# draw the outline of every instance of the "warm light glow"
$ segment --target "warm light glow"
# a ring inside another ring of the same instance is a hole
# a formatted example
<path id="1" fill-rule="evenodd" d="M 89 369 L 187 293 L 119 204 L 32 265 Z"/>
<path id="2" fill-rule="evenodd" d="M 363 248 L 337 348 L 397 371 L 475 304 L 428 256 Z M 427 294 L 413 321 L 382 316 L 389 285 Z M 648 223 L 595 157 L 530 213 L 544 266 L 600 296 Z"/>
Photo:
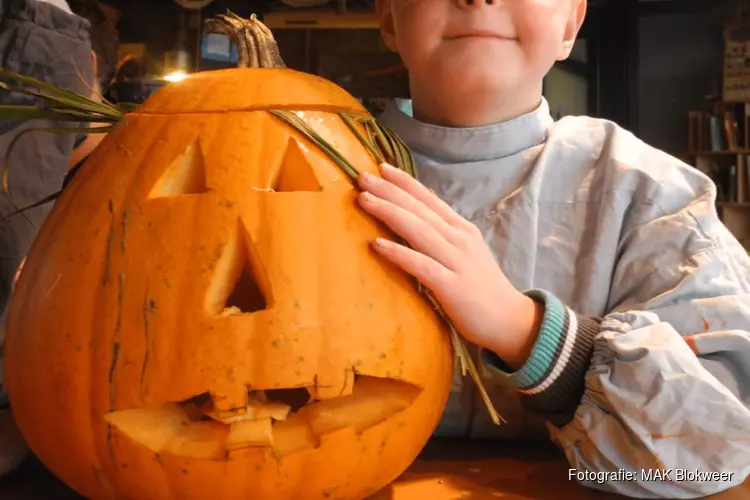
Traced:
<path id="1" fill-rule="evenodd" d="M 182 71 L 175 71 L 173 72 L 168 74 L 164 76 L 164 80 L 171 82 L 178 82 L 183 80 L 187 78 L 188 74 Z"/>

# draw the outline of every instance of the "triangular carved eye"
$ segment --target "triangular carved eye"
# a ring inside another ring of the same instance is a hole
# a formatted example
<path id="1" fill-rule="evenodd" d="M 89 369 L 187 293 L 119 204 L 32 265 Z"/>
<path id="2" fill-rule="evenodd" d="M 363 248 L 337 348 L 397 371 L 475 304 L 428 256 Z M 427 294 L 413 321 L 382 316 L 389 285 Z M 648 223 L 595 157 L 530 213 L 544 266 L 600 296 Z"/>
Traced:
<path id="1" fill-rule="evenodd" d="M 169 166 L 159 179 L 150 193 L 149 198 L 155 198 L 193 194 L 199 194 L 207 192 L 205 172 L 205 165 L 204 158 L 199 145 L 197 141 L 189 145 L 185 151 Z"/>
<path id="2" fill-rule="evenodd" d="M 214 269 L 214 275 L 206 297 L 206 307 L 210 314 L 232 315 L 241 314 L 247 314 L 266 309 L 271 304 L 271 296 L 270 283 L 256 250 L 249 240 L 242 224 L 238 221 L 237 228 L 232 234 L 221 255 Z"/>
<path id="3" fill-rule="evenodd" d="M 295 138 L 290 138 L 275 179 L 273 183 L 272 189 L 277 192 L 314 191 L 322 191 L 321 185 L 316 177 L 312 166 L 307 158 L 302 145 Z"/>

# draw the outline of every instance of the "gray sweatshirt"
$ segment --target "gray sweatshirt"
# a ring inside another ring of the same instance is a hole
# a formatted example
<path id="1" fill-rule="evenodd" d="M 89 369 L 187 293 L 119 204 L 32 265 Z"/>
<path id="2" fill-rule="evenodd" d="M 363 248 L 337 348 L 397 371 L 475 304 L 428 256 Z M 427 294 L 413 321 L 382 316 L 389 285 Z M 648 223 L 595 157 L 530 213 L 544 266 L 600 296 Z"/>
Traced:
<path id="1" fill-rule="evenodd" d="M 73 14 L 66 0 L 39 0 L 42 2 L 51 4 L 69 14 Z"/>
<path id="2" fill-rule="evenodd" d="M 86 82 L 93 78 L 90 60 L 91 47 L 88 21 L 72 15 L 66 3 L 61 1 L 40 2 L 36 0 L 0 0 L 0 65 L 9 70 L 33 77 L 63 88 L 84 94 L 89 91 Z M 26 212 L 33 225 L 20 215 L 0 221 L 0 476 L 16 467 L 26 457 L 27 449 L 12 420 L 3 384 L 3 345 L 5 317 L 12 289 L 12 281 L 21 261 L 28 251 L 42 223 L 53 206 L 49 204 Z M 72 134 L 54 134 L 37 132 L 30 133 L 17 142 L 9 159 L 9 189 L 19 207 L 29 205 L 58 190 L 65 175 L 75 138 Z M 64 128 L 70 125 L 43 121 L 24 122 L 17 120 L 0 120 L 0 158 L 4 157 L 12 141 L 22 132 L 30 128 Z M 22 94 L 2 91 L 0 95 L 0 105 L 36 105 L 36 100 Z M 5 195 L 0 195 L 0 216 L 5 216 L 15 209 Z"/>
<path id="3" fill-rule="evenodd" d="M 544 322 L 528 363 L 513 374 L 495 354 L 475 349 L 476 359 L 497 408 L 508 424 L 493 426 L 470 380 L 456 376 L 453 391 L 437 434 L 457 436 L 512 438 L 552 438 L 564 451 L 579 481 L 587 486 L 642 498 L 698 498 L 740 484 L 750 473 L 750 257 L 717 217 L 715 183 L 697 170 L 648 145 L 612 122 L 586 117 L 566 117 L 554 123 L 545 100 L 536 111 L 505 123 L 479 128 L 454 129 L 425 124 L 411 118 L 409 101 L 398 101 L 379 117 L 412 148 L 421 181 L 481 230 L 500 267 L 514 285 L 545 305 Z M 668 477 L 648 477 L 656 469 L 672 470 Z"/>
<path id="4" fill-rule="evenodd" d="M 0 0 L 0 65 L 11 71 L 42 80 L 50 84 L 82 94 L 91 92 L 86 82 L 93 80 L 93 69 L 90 63 L 91 42 L 89 33 L 90 23 L 81 17 L 66 13 L 64 2 L 41 2 L 37 0 Z M 56 134 L 37 132 L 28 134 L 16 143 L 9 159 L 9 189 L 18 207 L 28 206 L 59 190 L 65 176 L 69 159 L 76 137 L 72 134 Z M 22 260 L 28 251 L 52 205 L 48 204 L 25 212 L 34 225 L 20 215 L 0 221 L 0 409 L 7 405 L 3 384 L 3 343 L 5 318 L 12 290 L 12 282 Z M 30 128 L 70 128 L 70 124 L 57 122 L 10 120 L 0 120 L 0 158 L 4 157 L 13 140 L 22 132 Z M 36 99 L 19 93 L 1 91 L 0 105 L 39 105 Z M 15 208 L 3 193 L 0 197 L 0 217 L 10 214 Z"/>

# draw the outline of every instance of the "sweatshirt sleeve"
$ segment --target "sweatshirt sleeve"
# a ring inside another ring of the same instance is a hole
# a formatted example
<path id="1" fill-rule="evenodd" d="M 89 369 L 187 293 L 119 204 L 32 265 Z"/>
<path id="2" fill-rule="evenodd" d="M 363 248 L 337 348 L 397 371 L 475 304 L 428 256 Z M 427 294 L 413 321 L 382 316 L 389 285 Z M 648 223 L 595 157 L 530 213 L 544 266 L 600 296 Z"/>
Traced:
<path id="1" fill-rule="evenodd" d="M 532 291 L 527 294 L 545 304 L 545 313 L 537 342 L 527 363 L 513 374 L 493 352 L 483 351 L 483 359 L 495 376 L 507 378 L 520 395 L 523 405 L 546 416 L 552 439 L 564 450 L 571 467 L 570 478 L 593 488 L 639 498 L 701 498 L 742 483 L 750 473 L 750 263 L 747 253 L 719 220 L 714 206 L 715 190 L 707 179 L 702 194 L 691 198 L 680 207 L 662 208 L 659 216 L 625 229 L 610 291 L 610 312 L 601 319 L 579 315 L 546 291 Z"/>

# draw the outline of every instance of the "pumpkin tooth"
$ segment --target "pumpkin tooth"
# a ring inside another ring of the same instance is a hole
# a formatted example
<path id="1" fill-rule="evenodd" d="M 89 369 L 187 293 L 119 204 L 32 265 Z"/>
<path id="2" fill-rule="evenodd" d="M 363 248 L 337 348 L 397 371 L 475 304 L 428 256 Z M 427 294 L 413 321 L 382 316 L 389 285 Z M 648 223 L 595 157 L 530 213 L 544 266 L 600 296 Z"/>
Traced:
<path id="1" fill-rule="evenodd" d="M 382 422 L 411 406 L 414 401 L 420 393 L 420 389 L 414 385 L 397 380 L 363 376 L 358 378 L 354 386 L 352 394 L 347 396 L 316 402 L 306 408 L 309 421 L 312 431 L 319 436 L 337 431 L 347 427 L 352 427 L 357 432 L 361 432 Z"/>
<path id="2" fill-rule="evenodd" d="M 313 432 L 308 422 L 305 412 L 301 411 L 293 415 L 285 421 L 273 423 L 272 427 L 273 435 L 273 450 L 278 457 L 283 457 L 309 449 L 318 448 L 320 445 L 320 439 Z"/>
<path id="3" fill-rule="evenodd" d="M 247 413 L 247 407 L 239 407 L 237 408 L 233 408 L 226 410 L 218 410 L 214 408 L 209 408 L 204 411 L 204 415 L 216 421 L 227 424 L 244 418 Z"/>
<path id="4" fill-rule="evenodd" d="M 218 422 L 210 421 L 202 421 L 200 422 L 192 422 L 180 428 L 161 451 L 167 453 L 181 457 L 208 460 L 215 460 L 223 458 L 226 454 L 225 444 L 229 434 L 229 427 Z"/>
<path id="5" fill-rule="evenodd" d="M 354 388 L 350 395 L 311 403 L 289 417 L 286 421 L 273 423 L 273 448 L 278 457 L 282 457 L 308 449 L 319 447 L 322 438 L 347 428 L 352 428 L 355 432 L 360 433 L 385 421 L 410 407 L 414 402 L 421 391 L 420 387 L 398 380 L 359 375 L 354 382 Z"/>
<path id="6" fill-rule="evenodd" d="M 246 388 L 232 381 L 221 384 L 215 384 L 219 386 L 216 390 L 211 392 L 212 406 L 206 405 L 206 410 L 214 412 L 222 418 L 238 414 L 245 412 L 248 404 L 248 394 Z"/>
<path id="7" fill-rule="evenodd" d="M 248 447 L 265 446 L 271 446 L 273 442 L 272 420 L 270 417 L 251 420 L 245 420 L 234 422 L 230 425 L 226 443 L 226 449 L 231 450 Z"/>
<path id="8" fill-rule="evenodd" d="M 258 401 L 249 401 L 247 407 L 223 412 L 212 410 L 207 410 L 204 414 L 209 417 L 225 424 L 231 424 L 244 421 L 255 420 L 260 420 L 270 418 L 277 421 L 281 421 L 285 420 L 291 411 L 291 406 L 279 403 Z"/>
<path id="9" fill-rule="evenodd" d="M 355 373 L 353 369 L 336 370 L 323 376 L 320 375 L 316 377 L 314 386 L 308 389 L 312 397 L 317 400 L 325 400 L 350 395 L 353 390 L 355 377 Z"/>

